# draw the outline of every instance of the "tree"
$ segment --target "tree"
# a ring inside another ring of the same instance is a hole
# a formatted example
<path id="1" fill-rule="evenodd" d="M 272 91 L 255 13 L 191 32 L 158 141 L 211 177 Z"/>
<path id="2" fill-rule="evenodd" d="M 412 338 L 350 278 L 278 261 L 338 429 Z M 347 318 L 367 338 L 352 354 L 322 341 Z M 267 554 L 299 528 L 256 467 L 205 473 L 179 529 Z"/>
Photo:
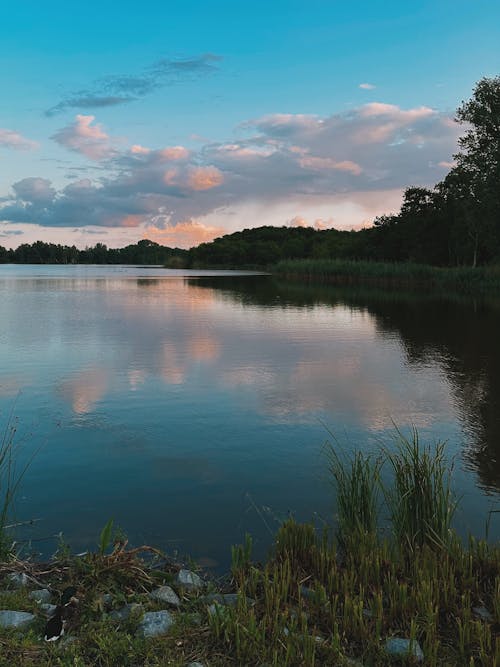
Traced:
<path id="1" fill-rule="evenodd" d="M 472 98 L 461 105 L 457 111 L 456 120 L 460 123 L 468 123 L 468 128 L 465 133 L 459 140 L 460 151 L 454 156 L 457 163 L 445 180 L 449 185 L 453 184 L 453 189 L 460 192 L 464 209 L 464 219 L 468 237 L 472 242 L 472 265 L 476 267 L 480 253 L 494 256 L 499 254 L 500 220 L 500 76 L 490 78 L 482 78 L 475 87 Z"/>

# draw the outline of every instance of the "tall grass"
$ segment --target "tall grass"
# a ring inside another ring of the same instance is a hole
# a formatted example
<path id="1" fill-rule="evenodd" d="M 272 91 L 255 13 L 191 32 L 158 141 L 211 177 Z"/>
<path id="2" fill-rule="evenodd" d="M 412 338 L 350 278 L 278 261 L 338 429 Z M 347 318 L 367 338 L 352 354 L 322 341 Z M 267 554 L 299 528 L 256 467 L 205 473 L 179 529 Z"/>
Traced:
<path id="1" fill-rule="evenodd" d="M 422 445 L 417 430 L 413 429 L 409 438 L 397 429 L 393 448 L 382 447 L 377 456 L 356 451 L 351 455 L 340 456 L 331 444 L 327 449 L 328 466 L 336 489 L 337 523 L 337 539 L 341 547 L 347 551 L 362 543 L 373 540 L 379 526 L 379 512 L 388 516 L 396 543 L 404 552 L 411 552 L 426 545 L 441 548 L 448 546 L 452 537 L 451 522 L 458 504 L 451 488 L 451 468 L 446 461 L 444 442 L 433 445 Z M 391 473 L 389 481 L 384 481 L 381 473 L 382 467 L 389 467 Z M 385 503 L 378 503 L 381 496 Z"/>
<path id="2" fill-rule="evenodd" d="M 346 551 L 351 550 L 355 544 L 375 537 L 377 532 L 380 477 L 379 478 L 381 460 L 357 451 L 351 457 L 347 456 L 341 457 L 331 445 L 327 449 L 328 467 L 334 481 L 336 489 L 337 521 L 337 539 L 341 547 Z"/>
<path id="3" fill-rule="evenodd" d="M 433 445 L 422 445 L 417 430 L 413 429 L 411 437 L 407 438 L 398 430 L 395 450 L 386 451 L 386 459 L 392 470 L 394 478 L 392 486 L 384 486 L 384 494 L 390 514 L 393 531 L 399 545 L 412 551 L 425 545 L 441 547 L 448 547 L 452 535 L 451 522 L 456 509 L 457 503 L 451 488 L 451 469 L 446 462 L 444 442 Z"/>
<path id="4" fill-rule="evenodd" d="M 13 409 L 9 415 L 0 437 L 0 560 L 4 560 L 9 557 L 13 545 L 8 531 L 15 526 L 8 523 L 12 519 L 13 504 L 21 482 L 33 458 L 34 454 L 20 470 L 17 464 L 15 437 L 17 430 L 17 421 L 13 416 Z"/>
<path id="5" fill-rule="evenodd" d="M 0 443 L 0 559 L 4 559 L 9 552 L 8 528 L 7 524 L 15 494 L 20 480 L 18 476 L 16 479 L 14 456 L 14 439 L 17 428 L 17 424 L 12 419 L 10 415 L 8 421 L 3 431 Z"/>
<path id="6" fill-rule="evenodd" d="M 443 444 L 423 445 L 414 429 L 408 438 L 397 430 L 393 447 L 381 447 L 377 452 L 342 455 L 331 446 L 327 451 L 328 467 L 336 487 L 337 505 L 336 538 L 318 532 L 312 524 L 299 524 L 289 518 L 278 531 L 272 556 L 263 567 L 249 562 L 248 550 L 241 546 L 234 564 L 239 565 L 245 552 L 244 568 L 233 567 L 239 604 L 209 622 L 212 634 L 237 664 L 267 664 L 282 667 L 354 664 L 348 658 L 379 667 L 394 663 L 384 651 L 384 639 L 399 635 L 421 645 L 427 665 L 500 666 L 500 546 L 472 539 L 464 545 L 452 531 L 451 522 L 457 503 L 451 488 L 451 474 Z M 380 533 L 379 515 L 387 517 L 392 530 Z M 406 665 L 416 664 L 409 655 L 396 662 Z M 488 610 L 487 620 L 478 616 L 477 607 Z"/>
<path id="7" fill-rule="evenodd" d="M 408 262 L 384 262 L 357 260 L 329 259 L 300 259 L 298 260 L 283 260 L 276 264 L 273 270 L 275 274 L 322 282 L 336 282 L 342 284 L 357 284 L 362 283 L 414 287 L 431 287 L 436 289 L 457 291 L 464 293 L 481 293 L 500 289 L 500 266 L 446 268 Z"/>

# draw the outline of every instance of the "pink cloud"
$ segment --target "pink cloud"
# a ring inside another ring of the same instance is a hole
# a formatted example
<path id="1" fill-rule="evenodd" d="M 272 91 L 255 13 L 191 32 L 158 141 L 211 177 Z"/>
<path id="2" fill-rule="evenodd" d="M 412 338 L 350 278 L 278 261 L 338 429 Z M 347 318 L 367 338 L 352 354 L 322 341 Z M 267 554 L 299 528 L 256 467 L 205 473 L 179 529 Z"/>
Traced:
<path id="1" fill-rule="evenodd" d="M 166 160 L 170 160 L 174 161 L 187 159 L 189 156 L 189 151 L 185 147 L 181 146 L 173 146 L 162 149 L 158 151 L 158 155 L 162 158 Z"/>
<path id="2" fill-rule="evenodd" d="M 355 162 L 348 160 L 338 162 L 331 158 L 324 158 L 311 156 L 300 158 L 299 163 L 301 167 L 316 170 L 336 170 L 345 171 L 357 175 L 362 174 L 362 168 Z"/>
<path id="3" fill-rule="evenodd" d="M 147 155 L 151 153 L 151 149 L 137 144 L 131 146 L 131 153 L 138 155 Z"/>
<path id="4" fill-rule="evenodd" d="M 110 138 L 104 131 L 100 123 L 92 124 L 96 117 L 92 115 L 82 115 L 80 114 L 75 117 L 75 122 L 61 129 L 52 136 L 52 139 L 61 145 L 71 150 L 82 154 L 88 158 L 97 161 L 109 158 L 117 153 L 111 144 Z"/>
<path id="5" fill-rule="evenodd" d="M 0 147 L 9 149 L 20 150 L 33 150 L 39 147 L 38 143 L 26 138 L 19 133 L 9 129 L 4 128 L 0 128 Z"/>
<path id="6" fill-rule="evenodd" d="M 188 184 L 191 189 L 198 191 L 208 190 L 219 186 L 225 181 L 222 173 L 218 168 L 210 166 L 205 167 L 195 167 L 190 170 L 188 177 Z"/>
<path id="7" fill-rule="evenodd" d="M 359 83 L 359 88 L 365 90 L 372 90 L 376 88 L 377 87 L 373 84 L 369 83 L 361 83 L 360 85 Z"/>
<path id="8" fill-rule="evenodd" d="M 205 224 L 192 220 L 186 220 L 164 228 L 160 228 L 153 226 L 146 227 L 143 232 L 143 238 L 147 238 L 158 243 L 171 247 L 188 248 L 210 241 L 225 234 L 226 230 L 224 228 Z"/>

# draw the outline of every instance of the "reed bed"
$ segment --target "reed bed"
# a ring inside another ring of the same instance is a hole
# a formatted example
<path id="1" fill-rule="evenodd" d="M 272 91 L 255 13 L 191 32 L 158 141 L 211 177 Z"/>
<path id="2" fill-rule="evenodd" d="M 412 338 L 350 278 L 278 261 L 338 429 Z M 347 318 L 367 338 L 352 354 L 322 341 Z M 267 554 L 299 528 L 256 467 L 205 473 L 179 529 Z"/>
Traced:
<path id="1" fill-rule="evenodd" d="M 450 526 L 457 502 L 451 488 L 451 469 L 442 444 L 422 445 L 415 430 L 408 439 L 398 432 L 394 448 L 382 448 L 376 455 L 357 452 L 348 457 L 328 448 L 328 465 L 336 488 L 337 508 L 334 536 L 327 530 L 317 531 L 314 525 L 287 521 L 278 532 L 272 556 L 264 566 L 251 565 L 248 550 L 233 562 L 233 574 L 241 603 L 210 622 L 211 630 L 237 664 L 308 665 L 364 665 L 417 664 L 411 654 L 394 659 L 385 653 L 384 640 L 397 636 L 419 643 L 424 653 L 424 665 L 500 665 L 500 546 L 471 538 L 465 545 Z M 389 517 L 385 527 L 380 517 Z M 256 600 L 255 605 L 249 606 L 248 599 Z M 385 465 L 387 475 L 380 474 Z"/>
<path id="2" fill-rule="evenodd" d="M 434 289 L 457 291 L 463 293 L 479 293 L 500 290 L 500 266 L 445 268 L 407 262 L 386 262 L 333 259 L 300 259 L 298 260 L 283 260 L 274 266 L 273 273 L 290 278 L 297 278 L 303 280 L 344 284 L 358 284 L 363 283 L 382 286 L 401 286 L 412 288 L 430 287 Z"/>
<path id="3" fill-rule="evenodd" d="M 288 519 L 279 530 L 266 563 L 253 562 L 251 537 L 233 548 L 231 573 L 221 580 L 209 582 L 206 590 L 184 594 L 182 611 L 176 612 L 176 623 L 167 635 L 150 641 L 136 636 L 138 617 L 117 628 L 103 611 L 100 596 L 111 591 L 118 601 L 149 603 L 148 592 L 158 584 L 171 583 L 178 566 L 151 548 L 129 549 L 123 536 L 113 536 L 112 521 L 100 533 L 97 552 L 74 558 L 62 550 L 51 564 L 42 565 L 13 559 L 0 565 L 0 578 L 9 572 L 24 572 L 37 585 L 61 589 L 70 582 L 78 586 L 82 612 L 74 642 L 62 647 L 41 644 L 36 630 L 24 637 L 0 630 L 0 665 L 127 666 L 137 665 L 185 667 L 194 658 L 206 666 L 288 667 L 416 665 L 416 659 L 410 654 L 391 658 L 384 649 L 387 638 L 401 637 L 422 648 L 424 666 L 500 667 L 500 545 L 472 538 L 463 543 L 450 524 L 458 502 L 452 488 L 452 469 L 442 444 L 422 445 L 415 430 L 407 438 L 397 431 L 393 447 L 382 447 L 374 453 L 355 452 L 347 456 L 330 446 L 325 457 L 336 492 L 336 514 L 328 528 Z M 17 609 L 34 610 L 35 604 L 24 591 L 0 591 L 0 605 L 16 605 Z M 208 603 L 206 594 L 237 593 L 235 604 Z M 154 558 L 145 561 L 140 552 Z"/>

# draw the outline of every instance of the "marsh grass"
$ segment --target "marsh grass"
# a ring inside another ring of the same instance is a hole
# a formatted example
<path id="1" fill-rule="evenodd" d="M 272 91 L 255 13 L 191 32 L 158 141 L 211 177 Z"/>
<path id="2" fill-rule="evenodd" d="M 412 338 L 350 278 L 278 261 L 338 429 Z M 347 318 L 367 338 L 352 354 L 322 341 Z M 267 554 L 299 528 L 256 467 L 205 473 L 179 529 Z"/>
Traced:
<path id="1" fill-rule="evenodd" d="M 275 265 L 273 273 L 291 278 L 295 277 L 307 280 L 323 282 L 336 282 L 342 284 L 356 284 L 365 283 L 383 286 L 400 286 L 420 288 L 424 287 L 468 293 L 492 292 L 500 289 L 500 266 L 446 268 L 408 262 L 386 262 L 334 259 L 301 259 L 297 260 L 284 260 Z"/>
<path id="2" fill-rule="evenodd" d="M 333 446 L 329 445 L 326 450 L 328 466 L 336 491 L 337 523 L 337 541 L 344 550 L 348 551 L 360 542 L 372 541 L 376 539 L 379 515 L 380 471 L 382 460 L 370 454 L 366 455 L 359 451 L 355 451 L 352 455 L 340 455 Z"/>
<path id="3" fill-rule="evenodd" d="M 353 665 L 352 658 L 366 666 L 415 665 L 410 655 L 394 661 L 383 652 L 384 640 L 397 635 L 419 643 L 425 654 L 424 666 L 500 667 L 500 546 L 471 538 L 464 544 L 454 533 L 450 523 L 456 504 L 451 488 L 451 479 L 443 445 L 423 446 L 414 433 L 407 439 L 398 433 L 395 446 L 370 455 L 358 452 L 346 457 L 331 451 L 327 460 L 337 489 L 338 511 L 336 528 L 318 530 L 315 525 L 287 519 L 278 531 L 269 557 L 263 565 L 252 561 L 252 540 L 248 535 L 243 545 L 233 547 L 231 577 L 212 583 L 209 592 L 237 592 L 236 605 L 208 607 L 203 595 L 187 593 L 173 629 L 164 637 L 148 641 L 136 636 L 137 617 L 117 626 L 104 612 L 97 599 L 102 593 L 113 591 L 116 603 L 141 602 L 149 609 L 161 608 L 148 598 L 148 591 L 160 583 L 172 583 L 176 569 L 168 564 L 159 569 L 147 567 L 138 550 L 127 548 L 126 540 L 112 540 L 110 521 L 102 531 L 96 552 L 80 558 L 68 556 L 49 565 L 17 562 L 38 585 L 50 580 L 56 589 L 76 582 L 82 602 L 81 617 L 72 645 L 45 646 L 34 631 L 24 637 L 0 630 L 0 665 L 128 667 L 134 665 L 183 667 L 193 659 L 211 667 L 241 666 L 309 667 Z M 24 592 L 12 592 L 0 597 L 0 603 L 30 611 L 35 605 Z M 381 530 L 379 518 L 384 502 L 391 530 Z M 483 619 L 474 610 L 478 607 L 486 608 L 492 617 Z M 387 482 L 381 471 L 385 465 L 391 473 Z"/>
<path id="4" fill-rule="evenodd" d="M 0 560 L 7 558 L 12 548 L 12 541 L 10 538 L 9 529 L 13 527 L 8 523 L 12 518 L 13 506 L 19 487 L 32 459 L 29 459 L 27 463 L 19 469 L 17 462 L 16 449 L 17 449 L 15 441 L 17 430 L 17 421 L 13 416 L 12 410 L 6 424 L 0 437 Z"/>
<path id="5" fill-rule="evenodd" d="M 426 545 L 440 549 L 448 547 L 453 536 L 451 529 L 451 522 L 457 507 L 457 501 L 452 491 L 451 484 L 452 465 L 445 459 L 445 444 L 425 445 L 420 442 L 417 430 L 413 429 L 410 437 L 406 437 L 397 429 L 394 449 L 385 450 L 385 458 L 393 473 L 393 484 L 382 486 L 397 544 L 411 552 Z"/>

